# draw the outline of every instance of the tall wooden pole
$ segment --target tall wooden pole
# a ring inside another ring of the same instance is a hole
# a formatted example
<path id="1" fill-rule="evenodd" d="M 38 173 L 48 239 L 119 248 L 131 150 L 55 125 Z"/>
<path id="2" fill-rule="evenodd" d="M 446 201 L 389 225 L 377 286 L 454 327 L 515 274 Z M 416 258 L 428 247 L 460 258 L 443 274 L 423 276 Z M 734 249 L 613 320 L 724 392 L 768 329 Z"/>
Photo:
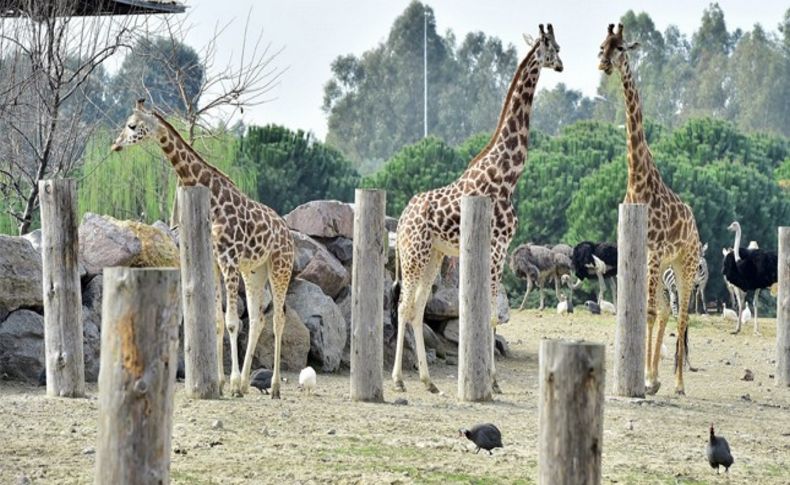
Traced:
<path id="1" fill-rule="evenodd" d="M 76 181 L 72 179 L 44 180 L 39 182 L 42 230 L 42 245 L 45 351 L 47 386 L 47 396 L 82 397 L 85 393 L 82 309 L 78 256 L 79 252 L 78 234 Z"/>
<path id="2" fill-rule="evenodd" d="M 99 376 L 98 425 L 95 484 L 132 484 L 169 483 L 173 403 L 173 397 L 177 364 L 178 328 L 181 316 L 180 273 L 175 269 L 138 269 L 116 267 L 104 269 L 102 321 L 101 364 Z"/>
<path id="3" fill-rule="evenodd" d="M 214 260 L 211 241 L 211 223 L 209 218 L 210 202 L 210 193 L 208 188 L 201 186 L 177 187 L 177 199 L 179 208 L 181 281 L 184 320 L 185 388 L 188 397 L 207 399 L 219 398 L 221 393 L 217 361 L 217 337 L 214 319 L 215 315 L 215 293 Z"/>
<path id="4" fill-rule="evenodd" d="M 776 359 L 777 363 L 776 384 L 782 386 L 790 386 L 790 227 L 779 227 L 778 280 L 779 289 L 777 297 L 777 354 Z"/>
<path id="5" fill-rule="evenodd" d="M 615 395 L 629 397 L 645 397 L 644 371 L 647 315 L 647 206 L 643 204 L 620 204 L 618 224 L 617 312 L 615 338 L 613 391 Z"/>
<path id="6" fill-rule="evenodd" d="M 386 192 L 379 190 L 356 189 L 355 196 L 353 242 L 352 287 L 352 311 L 350 396 L 353 401 L 383 402 L 383 309 L 385 250 L 387 243 L 387 234 L 385 223 Z"/>
<path id="7" fill-rule="evenodd" d="M 604 345 L 592 343 L 545 340 L 541 342 L 539 357 L 539 484 L 547 485 L 560 484 L 597 484 L 601 482 L 601 467 L 603 436 L 603 415 L 605 380 Z"/>
<path id="8" fill-rule="evenodd" d="M 458 399 L 464 401 L 486 401 L 492 399 L 492 347 L 490 273 L 491 209 L 491 200 L 485 196 L 463 196 L 461 202 L 459 304 Z"/>

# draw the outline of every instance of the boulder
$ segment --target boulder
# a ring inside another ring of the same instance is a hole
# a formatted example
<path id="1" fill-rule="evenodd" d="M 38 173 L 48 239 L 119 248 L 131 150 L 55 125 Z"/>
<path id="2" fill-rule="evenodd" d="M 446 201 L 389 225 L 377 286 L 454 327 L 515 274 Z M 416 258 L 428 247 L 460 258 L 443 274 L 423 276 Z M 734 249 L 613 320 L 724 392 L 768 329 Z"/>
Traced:
<path id="1" fill-rule="evenodd" d="M 351 239 L 353 235 L 353 220 L 354 216 L 352 205 L 334 200 L 319 200 L 305 203 L 297 207 L 284 217 L 290 228 L 311 236 L 330 238 L 341 236 Z"/>
<path id="2" fill-rule="evenodd" d="M 310 282 L 297 278 L 292 281 L 287 295 L 286 302 L 299 316 L 310 331 L 310 344 L 309 361 L 324 372 L 335 372 L 340 366 L 343 350 L 346 344 L 347 330 L 346 322 L 336 303 L 328 296 L 324 294 L 319 286 Z"/>
<path id="3" fill-rule="evenodd" d="M 82 295 L 82 309 L 84 344 L 84 348 L 83 346 L 86 381 L 97 381 L 100 361 L 100 340 L 102 301 L 103 279 L 102 275 L 97 275 L 90 280 L 83 290 Z"/>
<path id="4" fill-rule="evenodd" d="M 339 261 L 344 264 L 352 262 L 353 252 L 353 242 L 351 239 L 343 237 L 338 237 L 330 239 L 322 241 L 329 252 L 339 260 Z"/>
<path id="5" fill-rule="evenodd" d="M 448 287 L 440 287 L 432 296 L 425 307 L 424 318 L 435 320 L 445 320 L 459 317 L 459 292 L 458 288 Z"/>
<path id="6" fill-rule="evenodd" d="M 40 228 L 35 230 L 21 236 L 29 241 L 35 250 L 40 253 L 41 252 L 42 232 Z"/>
<path id="7" fill-rule="evenodd" d="M 396 351 L 397 337 L 397 328 L 391 320 L 388 314 L 384 314 L 384 329 L 383 333 L 384 341 L 384 363 L 385 379 L 386 379 L 394 365 Z M 416 346 L 413 331 L 410 325 L 405 325 L 406 331 L 404 338 L 403 361 L 402 365 L 403 371 L 410 371 L 418 368 L 418 361 L 416 353 Z"/>
<path id="8" fill-rule="evenodd" d="M 7 374 L 9 378 L 22 380 L 35 381 L 45 364 L 44 345 L 44 317 L 30 310 L 22 309 L 11 313 L 0 325 L 0 375 Z"/>
<path id="9" fill-rule="evenodd" d="M 502 324 L 509 322 L 510 318 L 510 310 L 508 297 L 506 292 L 501 285 L 497 294 L 497 323 Z"/>
<path id="10" fill-rule="evenodd" d="M 350 273 L 344 268 L 340 261 L 323 248 L 315 253 L 310 261 L 307 265 L 298 275 L 299 278 L 314 283 L 319 286 L 324 293 L 334 299 L 344 287 L 350 283 L 351 277 Z"/>
<path id="11" fill-rule="evenodd" d="M 451 319 L 446 322 L 443 329 L 442 334 L 444 338 L 453 343 L 457 345 L 459 341 L 459 319 Z"/>
<path id="12" fill-rule="evenodd" d="M 152 227 L 156 229 L 169 236 L 175 245 L 178 247 L 179 243 L 177 231 L 178 227 L 171 229 L 169 225 L 159 219 L 152 224 Z"/>
<path id="13" fill-rule="evenodd" d="M 134 221 L 120 221 L 108 216 L 101 216 L 91 213 L 86 213 L 79 228 L 80 258 L 89 274 L 99 274 L 104 267 L 113 266 L 150 267 L 179 267 L 179 254 L 170 232 Z"/>
<path id="14" fill-rule="evenodd" d="M 291 371 L 298 371 L 306 367 L 310 345 L 310 332 L 302 321 L 298 313 L 286 305 L 286 320 L 282 338 L 281 355 L 281 362 L 282 370 Z M 266 326 L 261 334 L 254 354 L 257 361 L 257 367 L 262 366 L 273 370 L 274 354 L 274 339 L 273 312 L 271 308 L 265 315 Z"/>
<path id="15" fill-rule="evenodd" d="M 507 342 L 503 335 L 497 334 L 495 337 L 495 347 L 496 353 L 502 357 L 507 357 L 509 353 L 509 347 Z"/>
<path id="16" fill-rule="evenodd" d="M 19 308 L 39 308 L 43 307 L 42 259 L 40 254 L 28 240 L 23 237 L 0 236 L 0 320 L 4 319 L 10 312 Z"/>
<path id="17" fill-rule="evenodd" d="M 291 230 L 291 234 L 295 244 L 295 253 L 293 275 L 295 276 L 302 272 L 303 270 L 313 258 L 316 253 L 325 249 L 319 242 L 309 236 L 297 231 Z"/>

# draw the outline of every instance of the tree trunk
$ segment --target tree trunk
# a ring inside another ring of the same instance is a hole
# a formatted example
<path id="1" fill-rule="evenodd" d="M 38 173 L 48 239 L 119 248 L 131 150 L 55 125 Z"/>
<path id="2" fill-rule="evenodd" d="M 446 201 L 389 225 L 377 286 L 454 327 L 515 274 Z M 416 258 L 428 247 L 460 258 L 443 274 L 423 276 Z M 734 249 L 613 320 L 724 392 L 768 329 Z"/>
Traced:
<path id="1" fill-rule="evenodd" d="M 76 182 L 72 179 L 44 180 L 39 182 L 42 226 L 42 252 L 46 371 L 48 396 L 73 397 L 83 397 L 85 392 L 81 288 L 79 276 L 79 263 L 78 228 L 76 204 Z"/>
<path id="2" fill-rule="evenodd" d="M 200 399 L 218 399 L 221 393 L 216 355 L 215 300 L 214 260 L 211 241 L 210 200 L 210 193 L 208 188 L 201 186 L 192 187 L 178 187 L 177 192 L 177 199 L 180 210 L 179 218 L 180 232 L 180 263 L 184 321 L 185 387 L 187 396 Z"/>
<path id="3" fill-rule="evenodd" d="M 104 269 L 104 285 L 102 320 L 101 364 L 99 378 L 98 425 L 95 484 L 132 484 L 169 483 L 174 383 L 177 364 L 178 328 L 181 315 L 179 288 L 180 275 L 177 269 L 138 269 L 116 267 Z"/>
<path id="4" fill-rule="evenodd" d="M 491 236 L 491 200 L 485 196 L 463 196 L 461 202 L 459 304 L 458 399 L 464 401 L 487 401 L 492 399 L 492 348 L 490 270 Z"/>
<path id="5" fill-rule="evenodd" d="M 355 195 L 352 279 L 352 310 L 350 396 L 353 401 L 383 402 L 383 306 L 385 253 L 387 241 L 385 222 L 386 191 L 357 189 Z"/>
<path id="6" fill-rule="evenodd" d="M 544 485 L 563 484 L 597 484 L 601 482 L 601 467 L 603 436 L 603 416 L 605 377 L 605 349 L 603 344 L 549 340 L 543 340 L 541 344 L 539 358 L 539 386 L 540 390 L 539 413 L 539 483 Z"/>
<path id="7" fill-rule="evenodd" d="M 779 288 L 777 296 L 777 362 L 776 383 L 780 386 L 790 386 L 790 227 L 779 227 L 778 272 L 778 282 Z"/>
<path id="8" fill-rule="evenodd" d="M 643 204 L 620 204 L 618 226 L 618 252 L 617 285 L 619 289 L 617 297 L 617 310 L 615 338 L 614 386 L 613 393 L 618 396 L 633 397 L 645 397 L 644 373 L 647 315 L 647 207 Z"/>

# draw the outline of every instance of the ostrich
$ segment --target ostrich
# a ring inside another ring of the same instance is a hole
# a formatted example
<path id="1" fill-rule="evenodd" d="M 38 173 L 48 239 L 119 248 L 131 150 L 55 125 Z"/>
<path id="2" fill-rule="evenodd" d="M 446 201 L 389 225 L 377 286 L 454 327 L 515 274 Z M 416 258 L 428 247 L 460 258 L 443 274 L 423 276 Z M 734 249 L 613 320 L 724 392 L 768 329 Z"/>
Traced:
<path id="1" fill-rule="evenodd" d="M 754 298 L 753 303 L 754 333 L 759 335 L 758 314 L 758 298 L 760 289 L 769 288 L 776 284 L 778 279 L 778 258 L 776 252 L 757 249 L 748 249 L 740 248 L 741 232 L 740 224 L 736 220 L 727 229 L 735 232 L 735 239 L 732 251 L 724 259 L 722 265 L 722 271 L 728 281 L 744 292 L 754 290 Z M 741 328 L 741 319 L 739 319 L 738 325 L 733 333 L 737 334 Z"/>
<path id="2" fill-rule="evenodd" d="M 589 241 L 585 241 L 578 244 L 573 248 L 572 255 L 572 262 L 574 271 L 578 279 L 574 287 L 578 287 L 584 279 L 590 278 L 594 276 L 598 278 L 599 284 L 598 300 L 604 300 L 605 284 L 605 279 L 609 279 L 612 296 L 612 300 L 616 301 L 617 250 L 615 245 L 607 243 L 594 243 Z"/>
<path id="3" fill-rule="evenodd" d="M 558 277 L 558 260 L 562 261 L 562 256 L 559 256 L 547 247 L 527 243 L 518 246 L 510 256 L 510 267 L 514 274 L 520 278 L 527 280 L 527 288 L 519 310 L 524 310 L 529 293 L 536 282 L 540 292 L 540 310 L 544 309 L 544 296 L 543 289 L 546 282 L 549 278 L 554 278 L 556 296 L 559 301 L 559 285 L 561 273 Z"/>

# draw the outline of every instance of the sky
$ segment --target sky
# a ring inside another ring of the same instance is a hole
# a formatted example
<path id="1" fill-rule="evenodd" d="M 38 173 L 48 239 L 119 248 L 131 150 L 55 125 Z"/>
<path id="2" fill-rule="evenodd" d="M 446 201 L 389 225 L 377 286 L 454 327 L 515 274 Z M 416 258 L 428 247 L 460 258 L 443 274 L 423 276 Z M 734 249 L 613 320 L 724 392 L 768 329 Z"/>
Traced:
<path id="1" fill-rule="evenodd" d="M 279 81 L 269 94 L 267 103 L 246 110 L 240 118 L 247 124 L 278 123 L 292 129 L 311 131 L 322 140 L 327 133 L 327 118 L 321 109 L 324 85 L 331 77 L 331 63 L 337 56 L 351 54 L 358 56 L 385 40 L 393 22 L 409 5 L 410 0 L 185 0 L 188 10 L 187 22 L 192 25 L 185 42 L 197 48 L 203 45 L 216 26 L 230 24 L 218 41 L 217 63 L 238 58 L 246 20 L 250 14 L 250 42 L 259 36 L 276 51 L 282 49 L 272 64 L 284 71 Z M 520 57 L 527 51 L 522 32 L 536 37 L 539 23 L 553 23 L 565 69 L 560 73 L 543 70 L 539 88 L 550 88 L 560 82 L 589 96 L 594 96 L 601 72 L 596 69 L 598 48 L 605 36 L 607 24 L 616 22 L 627 10 L 646 11 L 662 33 L 670 25 L 675 25 L 689 38 L 698 25 L 708 1 L 686 0 L 667 0 L 639 2 L 616 0 L 556 0 L 543 2 L 504 0 L 424 0 L 434 10 L 438 32 L 444 35 L 449 28 L 459 40 L 469 32 L 480 31 L 516 46 Z M 749 30 L 757 23 L 774 32 L 789 5 L 786 0 L 719 0 L 729 32 L 738 28 Z"/>

